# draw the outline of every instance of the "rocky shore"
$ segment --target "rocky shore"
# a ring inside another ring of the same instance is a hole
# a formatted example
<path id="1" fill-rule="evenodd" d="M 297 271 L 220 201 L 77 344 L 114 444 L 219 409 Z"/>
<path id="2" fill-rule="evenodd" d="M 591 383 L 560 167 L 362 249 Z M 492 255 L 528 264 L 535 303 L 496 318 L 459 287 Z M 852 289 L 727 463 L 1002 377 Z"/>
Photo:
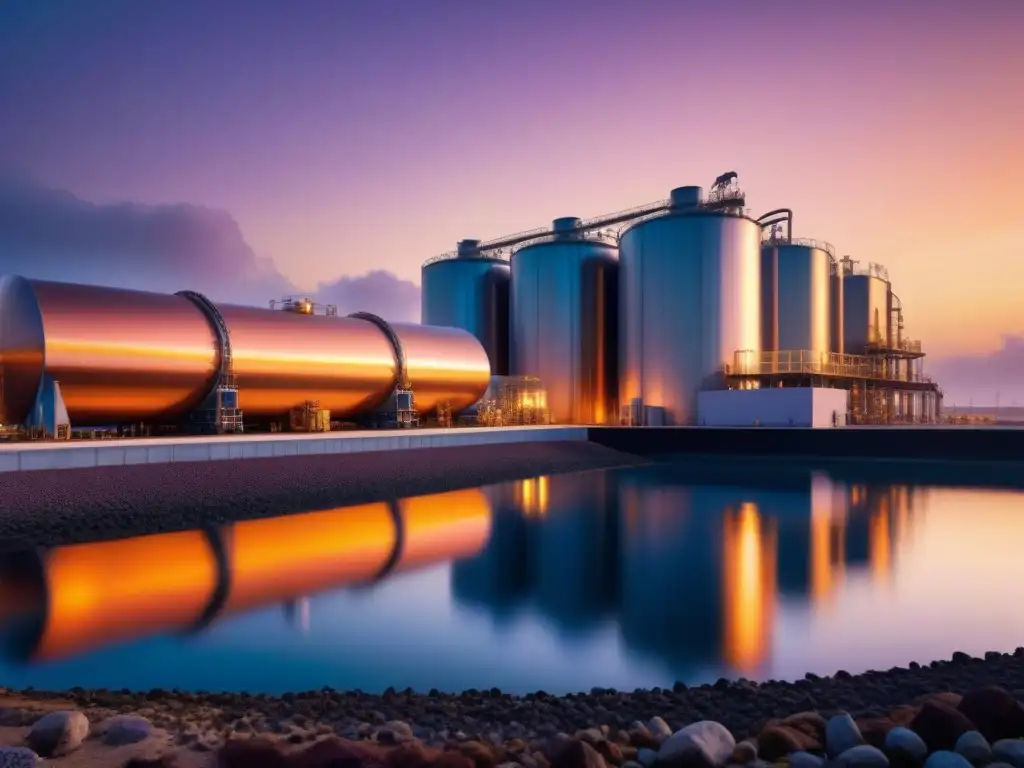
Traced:
<path id="1" fill-rule="evenodd" d="M 145 693 L 74 690 L 62 693 L 0 691 L 0 767 L 36 765 L 37 754 L 56 767 L 129 766 L 328 768 L 499 768 L 700 768 L 787 765 L 791 768 L 913 768 L 1024 767 L 1024 647 L 1011 654 L 988 653 L 983 660 L 956 653 L 952 660 L 854 676 L 841 671 L 827 678 L 810 675 L 796 682 L 719 681 L 715 685 L 629 692 L 596 689 L 587 694 L 554 697 L 541 692 L 517 698 L 496 690 L 417 694 L 389 690 L 380 695 L 322 690 L 275 697 L 229 693 L 213 694 L 158 690 Z"/>
<path id="2" fill-rule="evenodd" d="M 643 464 L 648 460 L 583 441 L 567 441 L 452 447 L 343 454 L 21 472 L 2 475 L 3 503 L 0 512 L 0 539 L 5 547 L 51 546 L 187 529 L 214 523 L 280 515 L 474 487 L 535 476 Z"/>

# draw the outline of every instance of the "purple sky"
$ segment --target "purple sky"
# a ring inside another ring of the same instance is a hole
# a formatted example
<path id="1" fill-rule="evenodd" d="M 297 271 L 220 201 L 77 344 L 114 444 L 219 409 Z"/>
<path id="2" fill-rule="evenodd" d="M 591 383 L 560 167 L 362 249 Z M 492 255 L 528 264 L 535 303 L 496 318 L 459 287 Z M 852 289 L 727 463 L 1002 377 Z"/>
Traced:
<path id="1" fill-rule="evenodd" d="M 697 3 L 663 0 L 604 1 L 354 0 L 8 0 L 0 5 L 0 175 L 0 201 L 21 201 L 13 240 L 0 232 L 0 269 L 26 273 L 66 270 L 95 282 L 199 287 L 213 261 L 243 272 L 253 302 L 296 286 L 396 317 L 415 313 L 420 262 L 466 237 L 490 237 L 544 225 L 559 215 L 590 216 L 663 198 L 674 185 L 707 184 L 719 173 L 735 169 L 754 209 L 796 208 L 797 235 L 830 240 L 841 253 L 887 265 L 906 308 L 911 332 L 939 357 L 977 357 L 959 370 L 957 387 L 991 399 L 990 355 L 1024 402 L 1019 286 L 1024 280 L 1024 229 L 1019 209 L 1024 180 L 1024 1 L 949 3 L 869 0 L 847 4 L 804 1 Z M 92 208 L 46 189 L 65 191 L 91 203 L 188 204 L 224 210 L 224 216 L 194 209 Z M 106 237 L 120 245 L 121 265 L 100 257 Z M 95 254 L 76 245 L 80 226 L 88 230 Z M 185 227 L 190 238 L 169 236 L 166 228 Z"/>

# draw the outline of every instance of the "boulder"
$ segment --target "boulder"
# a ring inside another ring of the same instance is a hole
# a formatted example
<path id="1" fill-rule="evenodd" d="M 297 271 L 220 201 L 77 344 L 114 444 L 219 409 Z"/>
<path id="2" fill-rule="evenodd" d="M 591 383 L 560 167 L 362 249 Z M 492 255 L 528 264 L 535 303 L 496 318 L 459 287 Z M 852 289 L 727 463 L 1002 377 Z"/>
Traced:
<path id="1" fill-rule="evenodd" d="M 952 751 L 955 747 L 956 742 L 962 734 L 975 729 L 974 725 L 964 714 L 950 706 L 935 700 L 925 702 L 918 714 L 908 726 L 921 737 L 931 752 L 943 750 Z"/>
<path id="2" fill-rule="evenodd" d="M 834 758 L 856 747 L 864 744 L 864 738 L 852 717 L 847 713 L 840 713 L 829 719 L 827 724 L 825 745 L 828 756 Z"/>
<path id="3" fill-rule="evenodd" d="M 693 723 L 678 731 L 670 737 L 662 744 L 658 754 L 658 764 L 671 768 L 713 768 L 727 763 L 736 747 L 735 739 L 728 729 L 718 722 L 707 720 Z"/>
<path id="4" fill-rule="evenodd" d="M 55 757 L 64 755 L 78 748 L 89 734 L 90 724 L 84 713 L 76 710 L 50 712 L 36 721 L 26 739 L 26 745 L 41 757 Z"/>
<path id="5" fill-rule="evenodd" d="M 969 731 L 962 734 L 955 744 L 954 751 L 972 763 L 986 763 L 991 760 L 992 749 L 988 741 L 983 734 L 978 731 Z"/>
<path id="6" fill-rule="evenodd" d="M 979 732 L 990 742 L 1007 739 L 1024 737 L 1024 708 L 1011 692 L 999 686 L 985 686 L 971 690 L 965 694 L 956 708 L 973 722 Z"/>

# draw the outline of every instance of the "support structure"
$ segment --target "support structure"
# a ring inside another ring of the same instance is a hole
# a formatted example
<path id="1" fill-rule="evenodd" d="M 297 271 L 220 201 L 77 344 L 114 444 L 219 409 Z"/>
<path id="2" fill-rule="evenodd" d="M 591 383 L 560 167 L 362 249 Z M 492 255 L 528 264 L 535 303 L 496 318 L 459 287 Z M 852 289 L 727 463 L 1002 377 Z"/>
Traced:
<path id="1" fill-rule="evenodd" d="M 180 291 L 176 295 L 192 301 L 205 315 L 213 328 L 218 346 L 218 369 L 213 388 L 200 405 L 189 417 L 188 425 L 191 430 L 202 433 L 240 433 L 244 431 L 243 414 L 238 405 L 238 391 L 233 368 L 230 337 L 228 327 L 216 306 L 205 295 L 192 291 Z"/>
<path id="2" fill-rule="evenodd" d="M 366 312 L 356 312 L 347 316 L 372 323 L 380 329 L 388 339 L 394 351 L 396 363 L 396 382 L 394 391 L 388 401 L 371 416 L 374 426 L 408 428 L 419 426 L 419 415 L 416 409 L 413 388 L 408 375 L 407 362 L 401 341 L 390 324 L 382 318 L 374 314 Z"/>

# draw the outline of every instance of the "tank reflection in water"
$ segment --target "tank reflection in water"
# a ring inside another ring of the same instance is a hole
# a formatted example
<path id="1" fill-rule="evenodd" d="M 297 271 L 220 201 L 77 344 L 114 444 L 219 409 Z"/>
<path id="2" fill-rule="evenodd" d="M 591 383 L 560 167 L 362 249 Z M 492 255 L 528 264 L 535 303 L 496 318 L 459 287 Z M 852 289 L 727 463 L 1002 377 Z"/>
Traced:
<path id="1" fill-rule="evenodd" d="M 739 676 L 761 679 L 879 668 L 1018 644 L 1024 617 L 1007 611 L 996 591 L 969 584 L 1008 583 L 1024 575 L 1014 543 L 1024 532 L 1021 491 L 968 488 L 922 475 L 922 468 L 844 467 L 842 471 L 768 463 L 692 461 L 617 471 L 534 478 L 497 486 L 246 522 L 212 528 L 0 555 L 0 614 L 7 657 L 0 670 L 7 686 L 218 689 L 272 692 L 332 688 L 490 688 L 563 692 L 600 686 L 626 689 Z"/>

